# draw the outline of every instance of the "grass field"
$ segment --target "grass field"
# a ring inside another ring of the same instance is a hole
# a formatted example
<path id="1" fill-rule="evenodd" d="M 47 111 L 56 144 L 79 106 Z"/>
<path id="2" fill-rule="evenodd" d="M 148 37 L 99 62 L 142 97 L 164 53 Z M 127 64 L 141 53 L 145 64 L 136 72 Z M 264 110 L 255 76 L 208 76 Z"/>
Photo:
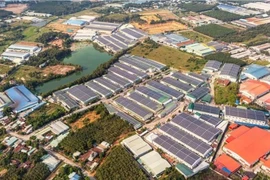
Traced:
<path id="1" fill-rule="evenodd" d="M 0 74 L 5 74 L 12 68 L 9 66 L 4 64 L 0 64 Z"/>
<path id="2" fill-rule="evenodd" d="M 257 35 L 255 38 L 251 38 L 248 40 L 243 42 L 243 44 L 245 44 L 249 46 L 251 45 L 252 47 L 252 45 L 261 44 L 265 43 L 269 41 L 268 37 L 262 34 Z"/>
<path id="3" fill-rule="evenodd" d="M 14 78 L 16 80 L 21 80 L 25 82 L 26 81 L 35 80 L 39 80 L 43 78 L 44 78 L 42 74 L 42 71 L 39 69 L 35 67 L 31 66 L 23 65 L 24 66 L 20 66 L 17 71 L 9 76 L 9 78 Z M 30 75 L 34 73 L 39 74 L 39 76 L 36 76 Z"/>
<path id="4" fill-rule="evenodd" d="M 45 27 L 40 28 L 38 27 L 34 27 L 32 26 L 27 28 L 23 31 L 22 35 L 23 33 L 24 37 L 25 35 L 24 40 L 29 41 L 35 41 L 37 37 L 38 37 L 44 33 L 49 32 L 50 32 L 50 29 Z"/>
<path id="5" fill-rule="evenodd" d="M 48 104 L 47 104 L 43 106 L 45 108 L 41 108 L 37 110 L 36 110 L 28 116 L 31 118 L 41 117 L 44 113 L 49 116 L 50 115 L 51 115 L 57 111 L 57 110 L 61 110 L 65 111 L 65 109 L 61 106 L 56 104 L 50 103 Z"/>
<path id="6" fill-rule="evenodd" d="M 198 32 L 192 31 L 184 31 L 182 32 L 178 32 L 182 35 L 192 40 L 196 40 L 195 41 L 203 43 L 207 43 L 213 40 L 213 38 L 205 35 Z"/>
<path id="7" fill-rule="evenodd" d="M 198 71 L 202 69 L 204 65 L 200 65 L 198 64 L 203 62 L 199 62 L 189 61 L 189 59 L 194 56 L 176 49 L 165 46 L 159 46 L 158 48 L 154 49 L 150 47 L 146 44 L 140 44 L 131 50 L 131 54 L 141 56 L 152 59 L 182 71 Z"/>

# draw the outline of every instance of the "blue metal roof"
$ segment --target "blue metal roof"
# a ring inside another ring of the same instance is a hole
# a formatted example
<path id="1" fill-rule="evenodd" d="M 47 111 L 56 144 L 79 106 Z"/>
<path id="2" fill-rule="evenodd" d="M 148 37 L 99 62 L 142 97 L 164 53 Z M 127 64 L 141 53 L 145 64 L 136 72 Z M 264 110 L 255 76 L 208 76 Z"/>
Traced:
<path id="1" fill-rule="evenodd" d="M 246 67 L 245 68 L 243 72 L 243 73 L 247 74 L 251 74 L 250 75 L 255 77 L 255 78 L 259 79 L 265 76 L 270 74 L 270 69 L 264 66 L 261 66 L 256 64 L 252 64 Z"/>
<path id="2" fill-rule="evenodd" d="M 80 25 L 80 26 L 85 24 L 86 22 L 87 21 L 79 20 L 70 20 L 72 19 L 68 20 L 65 22 L 66 24 L 75 25 Z"/>
<path id="3" fill-rule="evenodd" d="M 24 85 L 20 85 L 11 88 L 5 91 L 5 92 L 10 99 L 11 99 L 13 103 L 12 107 L 14 108 L 14 112 L 16 112 L 17 113 L 29 108 L 31 108 L 37 104 L 39 100 L 36 96 L 29 91 Z"/>

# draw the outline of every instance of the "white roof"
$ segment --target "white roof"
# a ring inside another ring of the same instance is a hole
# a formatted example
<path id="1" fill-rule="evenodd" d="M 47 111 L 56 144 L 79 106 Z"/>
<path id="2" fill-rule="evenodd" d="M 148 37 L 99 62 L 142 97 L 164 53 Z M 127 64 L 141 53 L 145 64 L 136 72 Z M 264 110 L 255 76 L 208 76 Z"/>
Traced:
<path id="1" fill-rule="evenodd" d="M 53 133 L 57 134 L 57 135 L 62 133 L 63 132 L 64 132 L 69 129 L 69 127 L 61 121 L 58 121 L 50 125 L 51 129 L 53 132 Z"/>
<path id="2" fill-rule="evenodd" d="M 56 158 L 49 154 L 46 155 L 41 158 L 43 159 L 42 163 L 46 164 L 51 172 L 52 171 L 53 171 L 60 162 L 60 160 L 56 159 Z"/>
<path id="3" fill-rule="evenodd" d="M 166 160 L 161 157 L 159 153 L 155 151 L 152 151 L 142 156 L 140 159 L 146 168 L 148 170 L 152 173 L 154 177 L 158 175 L 164 171 L 167 168 L 171 167 L 171 166 Z"/>
<path id="4" fill-rule="evenodd" d="M 39 47 L 35 46 L 27 45 L 13 44 L 14 45 L 10 45 L 8 48 L 8 49 L 12 48 L 10 49 L 16 49 L 31 50 L 35 50 Z"/>
<path id="5" fill-rule="evenodd" d="M 144 141 L 141 137 L 136 134 L 137 135 L 134 135 L 122 141 L 122 145 L 123 144 L 137 157 L 138 157 L 150 151 L 151 150 L 152 150 L 151 146 Z"/>
<path id="6" fill-rule="evenodd" d="M 23 58 L 29 55 L 29 53 L 21 52 L 6 51 L 3 53 L 2 52 L 2 56 L 10 56 L 14 57 Z"/>

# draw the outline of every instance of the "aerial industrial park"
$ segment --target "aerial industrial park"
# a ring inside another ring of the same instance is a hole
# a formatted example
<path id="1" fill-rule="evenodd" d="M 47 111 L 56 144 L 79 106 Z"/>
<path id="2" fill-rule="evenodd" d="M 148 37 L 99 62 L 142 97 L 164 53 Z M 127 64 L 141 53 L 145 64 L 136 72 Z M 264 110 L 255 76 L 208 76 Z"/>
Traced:
<path id="1" fill-rule="evenodd" d="M 110 179 L 131 180 L 146 179 L 169 180 L 180 179 L 199 180 L 259 180 L 270 179 L 270 113 L 270 2 L 222 1 L 211 0 L 201 1 L 170 0 L 110 1 L 41 1 L 31 2 L 27 1 L 13 2 L 0 0 L 0 167 L 0 179 L 37 180 L 105 180 Z"/>

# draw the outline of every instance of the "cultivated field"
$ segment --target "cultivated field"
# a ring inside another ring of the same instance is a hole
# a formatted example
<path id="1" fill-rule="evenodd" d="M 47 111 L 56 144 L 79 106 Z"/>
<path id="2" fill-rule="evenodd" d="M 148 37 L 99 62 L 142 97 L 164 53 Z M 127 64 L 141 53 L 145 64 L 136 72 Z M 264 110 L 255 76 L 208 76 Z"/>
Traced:
<path id="1" fill-rule="evenodd" d="M 161 18 L 163 20 L 167 20 L 171 19 L 174 20 L 178 20 L 179 18 L 179 17 L 175 15 L 175 14 L 170 11 L 166 10 L 151 10 L 149 11 L 145 11 L 138 14 L 142 15 L 142 17 L 149 16 L 150 19 L 152 17 L 153 19 L 156 15 L 157 18 L 157 16 Z M 153 20 L 155 20 L 154 18 Z"/>
<path id="2" fill-rule="evenodd" d="M 78 129 L 82 128 L 86 125 L 93 122 L 101 117 L 99 116 L 101 115 L 96 114 L 96 112 L 94 111 L 92 111 L 86 114 L 75 122 L 71 124 L 72 129 Z"/>
<path id="3" fill-rule="evenodd" d="M 0 9 L 4 9 L 4 10 L 13 12 L 15 14 L 19 14 L 26 10 L 28 7 L 28 5 L 26 4 L 8 4 L 7 7 L 3 8 Z"/>
<path id="4" fill-rule="evenodd" d="M 60 19 L 58 20 L 47 25 L 46 27 L 51 28 L 53 30 L 65 33 L 70 33 L 72 34 L 81 28 L 78 26 L 66 25 L 62 23 L 66 21 L 65 19 Z"/>
<path id="5" fill-rule="evenodd" d="M 145 31 L 150 34 L 156 34 L 165 32 L 170 31 L 184 30 L 188 27 L 178 22 L 172 21 L 168 22 L 159 24 L 144 24 L 132 23 L 135 27 L 144 31 Z"/>
<path id="6" fill-rule="evenodd" d="M 52 66 L 47 66 L 47 67 L 43 69 L 43 72 L 45 76 L 51 73 L 53 74 L 60 75 L 64 75 L 68 73 L 70 71 L 75 70 L 75 67 L 74 66 L 66 65 L 56 65 Z"/>

